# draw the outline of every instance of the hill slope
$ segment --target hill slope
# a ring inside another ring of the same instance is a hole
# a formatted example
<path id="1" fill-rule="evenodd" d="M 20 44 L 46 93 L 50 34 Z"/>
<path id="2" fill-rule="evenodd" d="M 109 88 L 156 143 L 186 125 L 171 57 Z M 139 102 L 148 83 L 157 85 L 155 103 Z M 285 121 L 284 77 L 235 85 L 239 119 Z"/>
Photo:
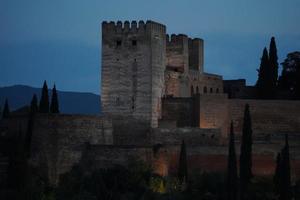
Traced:
<path id="1" fill-rule="evenodd" d="M 100 96 L 92 93 L 72 92 L 58 91 L 59 104 L 61 113 L 78 114 L 100 114 Z M 21 85 L 13 85 L 15 86 L 0 87 L 0 106 L 3 110 L 5 98 L 8 98 L 10 109 L 14 110 L 24 106 L 29 105 L 32 98 L 33 94 L 37 94 L 39 100 L 41 93 L 41 88 L 34 88 L 29 86 Z M 51 90 L 49 90 L 49 100 L 51 100 Z"/>

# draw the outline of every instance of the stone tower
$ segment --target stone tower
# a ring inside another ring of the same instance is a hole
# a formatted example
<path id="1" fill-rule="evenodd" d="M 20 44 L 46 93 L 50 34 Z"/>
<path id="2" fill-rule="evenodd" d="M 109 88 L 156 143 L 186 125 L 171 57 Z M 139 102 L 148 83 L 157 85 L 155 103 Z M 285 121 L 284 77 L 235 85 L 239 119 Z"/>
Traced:
<path id="1" fill-rule="evenodd" d="M 137 22 L 133 20 L 130 24 L 127 20 L 123 23 L 119 21 L 117 23 L 113 22 L 102 22 L 102 90 L 101 96 L 103 113 L 112 117 L 117 117 L 130 118 L 142 120 L 150 127 L 157 127 L 161 112 L 161 100 L 164 90 L 164 78 L 166 50 L 166 28 L 164 25 L 151 21 L 144 22 L 142 21 Z"/>

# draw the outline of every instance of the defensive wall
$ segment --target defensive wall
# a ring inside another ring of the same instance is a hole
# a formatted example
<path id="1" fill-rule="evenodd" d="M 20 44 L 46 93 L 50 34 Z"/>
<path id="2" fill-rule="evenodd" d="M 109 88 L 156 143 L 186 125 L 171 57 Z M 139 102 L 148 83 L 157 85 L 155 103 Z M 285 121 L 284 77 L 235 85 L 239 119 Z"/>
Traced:
<path id="1" fill-rule="evenodd" d="M 189 173 L 202 171 L 215 172 L 225 172 L 227 164 L 228 140 L 220 141 L 222 133 L 221 129 L 213 128 L 200 129 L 195 127 L 169 128 L 157 128 L 145 131 L 142 137 L 136 137 L 135 132 L 144 132 L 142 124 L 135 123 L 125 126 L 130 120 L 124 120 L 123 127 L 114 127 L 114 120 L 105 117 L 80 115 L 55 115 L 39 114 L 34 121 L 34 125 L 31 146 L 31 156 L 30 163 L 35 167 L 40 170 L 42 175 L 48 177 L 51 183 L 56 184 L 60 175 L 70 170 L 76 164 L 91 158 L 96 164 L 90 167 L 110 167 L 116 165 L 127 165 L 133 159 L 143 160 L 153 167 L 155 172 L 162 175 L 176 174 L 179 157 L 180 145 L 184 139 L 187 148 Z M 262 175 L 270 175 L 274 172 L 276 156 L 283 146 L 283 140 L 280 135 L 273 134 L 268 137 L 254 137 L 253 154 L 253 169 L 255 174 Z M 299 138 L 296 133 L 290 133 L 290 154 L 292 173 L 293 177 L 299 177 L 300 173 L 300 149 Z M 27 120 L 19 116 L 15 119 L 11 118 L 10 126 L 17 127 L 14 125 L 21 120 L 25 125 Z M 14 130 L 11 132 L 5 132 L 16 136 L 21 131 L 17 128 L 13 129 L 6 128 L 1 130 Z M 238 138 L 236 144 L 237 155 L 239 155 L 240 144 Z M 240 104 L 234 103 L 233 105 L 243 108 L 244 101 L 240 100 Z M 239 127 L 235 126 L 235 132 L 238 133 Z M 252 126 L 256 127 L 255 119 Z M 22 133 L 26 133 L 25 126 Z M 0 125 L 3 129 L 3 120 Z M 228 101 L 229 106 L 233 102 Z M 122 123 L 117 122 L 118 126 Z M 255 129 L 253 134 L 256 135 Z"/>
<path id="2" fill-rule="evenodd" d="M 276 100 L 262 100 L 230 99 L 229 100 L 225 94 L 213 94 L 209 95 L 200 95 L 200 128 L 222 128 L 223 137 L 227 137 L 227 135 L 231 119 L 234 123 L 235 133 L 238 137 L 242 132 L 243 118 L 245 105 L 249 103 L 252 123 L 253 134 L 258 137 L 262 137 L 264 135 L 267 137 L 274 134 L 300 134 L 300 101 Z"/>

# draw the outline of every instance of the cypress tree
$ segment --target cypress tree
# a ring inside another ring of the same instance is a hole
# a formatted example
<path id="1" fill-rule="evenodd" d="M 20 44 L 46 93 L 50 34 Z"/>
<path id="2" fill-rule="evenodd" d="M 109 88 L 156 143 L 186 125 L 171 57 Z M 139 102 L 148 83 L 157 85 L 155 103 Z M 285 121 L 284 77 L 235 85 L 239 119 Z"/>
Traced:
<path id="1" fill-rule="evenodd" d="M 276 163 L 275 173 L 273 179 L 273 180 L 275 188 L 275 192 L 276 194 L 280 194 L 281 184 L 280 186 L 281 182 L 281 173 L 280 175 L 281 171 L 281 154 L 279 153 L 277 154 Z"/>
<path id="2" fill-rule="evenodd" d="M 266 99 L 267 99 L 271 98 L 273 94 L 272 91 L 272 75 L 273 77 L 271 70 L 269 60 L 268 52 L 266 48 L 264 48 L 263 53 L 261 60 L 260 67 L 258 71 L 258 79 L 256 85 L 256 86 L 258 90 L 258 94 L 259 98 Z"/>
<path id="3" fill-rule="evenodd" d="M 31 113 L 36 113 L 38 110 L 38 102 L 36 94 L 34 94 L 31 101 L 30 110 Z"/>
<path id="4" fill-rule="evenodd" d="M 43 85 L 42 92 L 42 93 L 39 106 L 39 111 L 42 113 L 49 113 L 49 102 L 48 89 L 46 81 L 45 80 Z"/>
<path id="5" fill-rule="evenodd" d="M 230 200 L 236 200 L 237 198 L 237 165 L 235 147 L 235 143 L 233 127 L 233 122 L 231 122 L 230 132 L 229 141 L 228 163 L 227 172 L 227 185 L 226 183 L 227 189 L 227 199 Z"/>
<path id="6" fill-rule="evenodd" d="M 286 133 L 285 138 L 285 145 L 281 152 L 282 157 L 281 161 L 281 165 L 280 170 L 281 168 L 280 177 L 280 192 L 279 199 L 282 200 L 288 200 L 292 199 L 292 197 L 291 192 L 292 194 L 291 185 L 291 179 L 290 168 L 289 149 L 288 139 L 288 135 Z"/>
<path id="7" fill-rule="evenodd" d="M 278 77 L 278 62 L 277 49 L 275 39 L 276 38 L 272 37 L 270 42 L 269 51 L 269 62 L 272 74 L 272 91 L 275 92 L 276 92 L 277 83 Z"/>
<path id="8" fill-rule="evenodd" d="M 59 109 L 58 98 L 57 92 L 55 84 L 54 85 L 54 86 L 52 90 L 52 96 L 50 110 L 51 113 L 59 113 Z"/>
<path id="9" fill-rule="evenodd" d="M 186 148 L 184 140 L 183 139 L 181 146 L 180 156 L 179 160 L 178 173 L 178 177 L 181 184 L 184 183 L 186 183 L 188 178 L 187 165 L 187 159 Z"/>
<path id="10" fill-rule="evenodd" d="M 5 103 L 2 115 L 3 118 L 8 118 L 10 114 L 9 104 L 8 103 L 8 98 L 7 100 L 6 98 Z"/>
<path id="11" fill-rule="evenodd" d="M 247 191 L 248 184 L 249 184 L 252 177 L 252 129 L 252 125 L 249 107 L 249 104 L 246 104 L 245 106 L 243 124 L 243 129 L 241 146 L 240 163 L 240 185 L 241 189 L 240 193 L 241 195 L 241 199 L 245 199 L 242 197 L 244 197 Z"/>

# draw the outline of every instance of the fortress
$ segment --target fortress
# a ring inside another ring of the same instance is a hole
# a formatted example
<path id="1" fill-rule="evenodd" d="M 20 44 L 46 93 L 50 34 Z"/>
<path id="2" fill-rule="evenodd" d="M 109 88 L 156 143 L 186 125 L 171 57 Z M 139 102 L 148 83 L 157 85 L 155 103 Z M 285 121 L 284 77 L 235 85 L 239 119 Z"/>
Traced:
<path id="1" fill-rule="evenodd" d="M 52 114 L 37 114 L 34 120 L 34 124 L 30 138 L 30 164 L 35 167 L 55 185 L 58 181 L 60 175 L 68 171 L 76 164 L 90 158 L 94 163 L 93 167 L 107 167 L 117 164 L 126 165 L 130 159 L 141 159 L 150 164 L 157 173 L 164 176 L 172 173 L 177 170 L 178 155 L 181 141 L 185 140 L 187 148 L 189 172 L 198 171 L 225 171 L 226 167 L 228 147 L 227 136 L 231 119 L 233 122 L 237 140 L 236 144 L 239 151 L 239 139 L 242 131 L 244 106 L 247 102 L 250 106 L 253 128 L 253 169 L 255 174 L 262 175 L 271 175 L 274 171 L 276 155 L 283 145 L 283 135 L 288 133 L 290 140 L 290 149 L 292 176 L 299 179 L 300 175 L 300 101 L 243 99 L 231 98 L 224 91 L 223 80 L 222 76 L 206 73 L 204 69 L 204 40 L 196 38 L 191 38 L 182 34 L 170 36 L 166 34 L 166 26 L 152 21 L 127 22 L 102 22 L 102 40 L 101 97 L 103 113 L 99 116 Z M 16 114 L 8 119 L 2 119 L 0 126 L 1 137 L 12 138 L 26 138 L 26 133 L 28 122 L 27 115 L 21 114 Z"/>

